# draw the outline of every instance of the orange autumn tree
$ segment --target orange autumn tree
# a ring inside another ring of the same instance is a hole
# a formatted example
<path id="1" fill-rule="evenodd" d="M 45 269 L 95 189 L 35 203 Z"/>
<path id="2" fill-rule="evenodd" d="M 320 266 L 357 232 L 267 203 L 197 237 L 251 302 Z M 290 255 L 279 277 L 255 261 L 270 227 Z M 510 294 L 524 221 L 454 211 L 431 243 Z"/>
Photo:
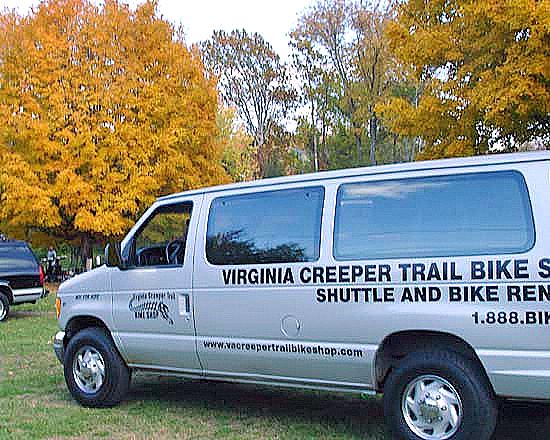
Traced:
<path id="1" fill-rule="evenodd" d="M 51 0 L 42 2 L 25 17 L 8 11 L 0 15 L 0 216 L 0 228 L 9 233 L 30 239 L 35 232 L 72 241 L 80 245 L 84 255 L 88 254 L 91 240 L 122 236 L 133 223 L 137 215 L 159 195 L 226 181 L 227 177 L 220 164 L 222 152 L 218 146 L 216 122 L 217 98 L 215 83 L 207 79 L 200 57 L 186 46 L 181 32 L 159 16 L 156 1 L 147 1 L 134 10 L 115 0 L 106 0 L 101 7 L 88 0 Z"/>

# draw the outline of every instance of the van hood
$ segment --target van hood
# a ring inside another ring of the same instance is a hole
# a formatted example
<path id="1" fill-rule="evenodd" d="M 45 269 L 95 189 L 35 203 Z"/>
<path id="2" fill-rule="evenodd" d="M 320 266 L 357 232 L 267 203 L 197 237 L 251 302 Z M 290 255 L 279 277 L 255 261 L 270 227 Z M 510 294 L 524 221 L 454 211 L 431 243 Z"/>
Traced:
<path id="1" fill-rule="evenodd" d="M 78 275 L 62 283 L 59 287 L 58 294 L 65 294 L 79 292 L 90 292 L 97 293 L 106 291 L 110 289 L 110 281 L 109 268 L 104 265 L 87 272 Z"/>

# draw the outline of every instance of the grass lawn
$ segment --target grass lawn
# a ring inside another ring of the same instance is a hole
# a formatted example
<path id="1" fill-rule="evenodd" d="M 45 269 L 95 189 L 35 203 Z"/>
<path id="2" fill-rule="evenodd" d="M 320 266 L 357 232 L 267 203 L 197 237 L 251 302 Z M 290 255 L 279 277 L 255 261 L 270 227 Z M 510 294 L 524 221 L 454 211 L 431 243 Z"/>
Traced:
<path id="1" fill-rule="evenodd" d="M 370 440 L 389 439 L 384 429 L 381 401 L 375 398 L 364 400 L 357 396 L 305 391 L 292 391 L 273 388 L 180 380 L 172 378 L 138 375 L 134 377 L 130 393 L 120 406 L 112 409 L 85 409 L 75 403 L 66 389 L 61 368 L 52 350 L 52 338 L 57 329 L 53 306 L 54 294 L 38 304 L 12 308 L 7 322 L 0 324 L 0 439 L 156 439 L 365 439 Z M 546 440 L 550 438 L 550 405 L 516 404 L 503 405 L 496 439 Z"/>

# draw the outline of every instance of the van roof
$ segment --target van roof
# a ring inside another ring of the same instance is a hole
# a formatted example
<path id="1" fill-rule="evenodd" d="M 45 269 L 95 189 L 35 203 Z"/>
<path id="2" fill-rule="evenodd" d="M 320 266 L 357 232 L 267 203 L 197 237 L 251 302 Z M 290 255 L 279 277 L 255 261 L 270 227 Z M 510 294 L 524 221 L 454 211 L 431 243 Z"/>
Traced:
<path id="1" fill-rule="evenodd" d="M 252 188 L 300 182 L 311 182 L 319 180 L 333 179 L 366 175 L 373 175 L 413 171 L 469 167 L 543 161 L 550 160 L 550 151 L 529 152 L 497 154 L 458 158 L 422 161 L 385 165 L 344 169 L 280 177 L 261 179 L 253 181 L 228 184 L 202 188 L 159 197 L 159 201 L 186 196 L 237 189 Z"/>

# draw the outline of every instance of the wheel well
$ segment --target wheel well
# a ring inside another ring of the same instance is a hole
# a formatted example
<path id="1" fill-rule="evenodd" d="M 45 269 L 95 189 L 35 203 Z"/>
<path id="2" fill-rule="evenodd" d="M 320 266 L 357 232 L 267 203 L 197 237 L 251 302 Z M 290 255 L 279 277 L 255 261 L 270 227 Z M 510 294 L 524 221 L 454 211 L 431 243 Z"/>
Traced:
<path id="1" fill-rule="evenodd" d="M 413 352 L 428 349 L 441 349 L 450 350 L 463 356 L 475 362 L 479 366 L 480 370 L 487 380 L 487 383 L 492 387 L 486 372 L 473 347 L 459 337 L 448 333 L 431 331 L 402 331 L 387 336 L 379 347 L 377 351 L 375 363 L 376 386 L 378 391 L 383 391 L 384 383 L 391 370 L 396 366 L 400 359 Z"/>
<path id="2" fill-rule="evenodd" d="M 68 323 L 65 328 L 65 337 L 66 341 L 70 340 L 75 334 L 82 330 L 86 328 L 95 327 L 104 328 L 110 335 L 110 331 L 104 322 L 98 318 L 91 316 L 79 316 L 71 319 Z"/>
<path id="3" fill-rule="evenodd" d="M 7 297 L 10 304 L 13 304 L 13 295 L 11 289 L 6 285 L 0 284 L 0 292 L 5 294 Z"/>

